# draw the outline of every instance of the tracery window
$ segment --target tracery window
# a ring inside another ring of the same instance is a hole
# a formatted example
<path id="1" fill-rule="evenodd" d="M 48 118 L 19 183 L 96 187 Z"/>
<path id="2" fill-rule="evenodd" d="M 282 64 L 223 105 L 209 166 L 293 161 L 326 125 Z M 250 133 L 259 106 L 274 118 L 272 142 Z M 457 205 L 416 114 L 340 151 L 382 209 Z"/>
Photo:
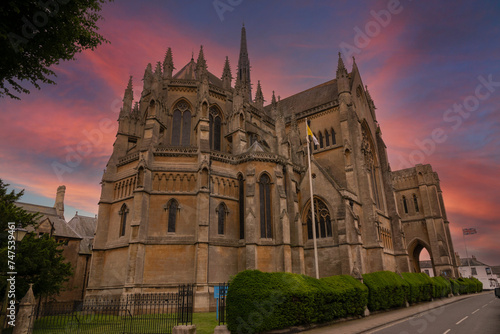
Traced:
<path id="1" fill-rule="evenodd" d="M 123 204 L 119 212 L 118 212 L 121 217 L 120 222 L 120 231 L 119 236 L 124 236 L 126 231 L 127 218 L 129 210 L 126 204 Z"/>
<path id="2" fill-rule="evenodd" d="M 171 145 L 178 146 L 190 146 L 191 122 L 191 112 L 188 103 L 184 101 L 179 101 L 174 108 L 172 120 L 172 132 Z"/>
<path id="3" fill-rule="evenodd" d="M 362 138 L 361 151 L 364 156 L 365 166 L 367 171 L 369 175 L 371 186 L 372 191 L 372 195 L 376 205 L 380 208 L 381 202 L 379 197 L 377 165 L 375 150 L 368 130 L 364 128 L 362 130 Z M 332 137 L 334 132 L 332 128 Z"/>
<path id="4" fill-rule="evenodd" d="M 271 205 L 271 182 L 270 178 L 267 174 L 263 174 L 260 178 L 259 182 L 260 202 L 260 218 L 261 234 L 261 238 L 272 238 L 272 228 Z"/>
<path id="5" fill-rule="evenodd" d="M 314 208 L 315 218 L 316 226 L 315 224 L 316 232 L 316 238 L 324 238 L 332 236 L 332 231 L 331 220 L 328 208 L 324 202 L 317 198 L 314 198 Z M 307 215 L 307 221 L 308 239 L 313 239 L 312 212 L 310 206 Z"/>
<path id="6" fill-rule="evenodd" d="M 209 142 L 211 150 L 220 151 L 221 149 L 221 142 L 222 122 L 221 115 L 219 111 L 216 107 L 210 107 L 209 122 L 209 127 L 210 131 Z"/>

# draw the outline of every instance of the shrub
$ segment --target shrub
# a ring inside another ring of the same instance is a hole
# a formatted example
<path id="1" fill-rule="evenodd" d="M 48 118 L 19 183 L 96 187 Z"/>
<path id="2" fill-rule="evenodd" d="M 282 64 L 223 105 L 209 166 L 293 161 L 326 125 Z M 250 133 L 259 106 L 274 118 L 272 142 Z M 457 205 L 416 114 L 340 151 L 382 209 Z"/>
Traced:
<path id="1" fill-rule="evenodd" d="M 438 298 L 447 297 L 452 291 L 451 283 L 447 280 L 440 276 L 436 276 L 438 277 L 433 277 L 431 278 L 434 289 L 433 290 L 433 298 Z"/>
<path id="2" fill-rule="evenodd" d="M 422 301 L 427 301 L 432 299 L 433 293 L 433 289 L 432 280 L 424 273 L 402 273 L 403 279 L 408 283 L 409 287 L 409 292 L 407 297 L 407 301 L 412 304 Z"/>
<path id="3" fill-rule="evenodd" d="M 227 299 L 227 322 L 228 328 L 231 332 L 246 333 L 260 332 L 275 329 L 279 329 L 302 324 L 319 323 L 342 317 L 362 314 L 366 305 L 368 290 L 364 285 L 349 276 L 337 276 L 325 278 L 318 280 L 309 276 L 287 273 L 264 273 L 257 270 L 248 270 L 239 273 L 229 283 Z"/>
<path id="4" fill-rule="evenodd" d="M 470 285 L 469 280 L 465 278 L 459 278 L 455 281 L 458 283 L 459 287 L 459 292 L 461 295 L 470 293 L 471 288 Z"/>
<path id="5" fill-rule="evenodd" d="M 476 285 L 476 291 L 474 292 L 482 292 L 483 290 L 483 283 L 476 278 L 474 277 L 471 278 L 471 279 Z"/>
<path id="6" fill-rule="evenodd" d="M 408 283 L 396 273 L 387 271 L 377 272 L 363 275 L 364 282 L 367 286 L 369 290 L 368 307 L 371 311 L 381 310 L 404 306 L 406 303 L 406 297 L 409 292 L 409 288 Z"/>
<path id="7" fill-rule="evenodd" d="M 335 316 L 332 319 L 358 315 L 362 315 L 367 305 L 368 299 L 368 287 L 351 276 L 347 275 L 340 275 L 319 279 L 331 288 L 330 296 L 334 297 L 331 301 L 327 301 L 325 304 L 330 305 L 330 309 L 329 313 Z"/>
<path id="8" fill-rule="evenodd" d="M 452 291 L 454 295 L 459 295 L 460 293 L 460 286 L 456 279 L 450 279 L 449 281 L 451 285 Z"/>

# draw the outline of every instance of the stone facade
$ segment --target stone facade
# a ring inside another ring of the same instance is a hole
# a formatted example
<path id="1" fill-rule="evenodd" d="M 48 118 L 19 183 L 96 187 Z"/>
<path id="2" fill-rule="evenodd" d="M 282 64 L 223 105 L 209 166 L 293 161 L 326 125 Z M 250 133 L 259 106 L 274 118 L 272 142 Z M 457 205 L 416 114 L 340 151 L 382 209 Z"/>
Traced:
<path id="1" fill-rule="evenodd" d="M 412 168 L 393 172 L 392 177 L 396 200 L 402 223 L 412 270 L 420 273 L 419 255 L 422 249 L 426 249 L 431 257 L 432 268 L 435 275 L 449 277 L 459 277 L 458 270 L 459 263 L 456 258 L 447 217 L 444 205 L 443 197 L 438 176 L 432 169 L 431 165 L 418 165 Z"/>
<path id="2" fill-rule="evenodd" d="M 97 229 L 92 258 L 88 295 L 167 291 L 180 283 L 196 283 L 196 310 L 209 310 L 214 285 L 245 269 L 259 269 L 263 271 L 284 271 L 314 276 L 314 267 L 306 134 L 306 117 L 320 145 L 311 145 L 319 266 L 320 276 L 389 270 L 403 272 L 412 270 L 398 204 L 385 146 L 375 112 L 375 106 L 354 62 L 353 70 L 349 73 L 339 55 L 336 77 L 325 83 L 282 100 L 273 94 L 270 105 L 265 106 L 260 81 L 253 100 L 245 29 L 243 26 L 235 87 L 227 57 L 221 79 L 208 71 L 202 47 L 196 62 L 192 59 L 174 75 L 173 54 L 169 47 L 163 62 L 146 68 L 140 100 L 133 104 L 132 77 L 125 91 L 113 152 L 103 175 Z M 440 197 L 432 197 L 429 201 L 440 201 Z M 441 206 L 441 202 L 428 205 Z"/>

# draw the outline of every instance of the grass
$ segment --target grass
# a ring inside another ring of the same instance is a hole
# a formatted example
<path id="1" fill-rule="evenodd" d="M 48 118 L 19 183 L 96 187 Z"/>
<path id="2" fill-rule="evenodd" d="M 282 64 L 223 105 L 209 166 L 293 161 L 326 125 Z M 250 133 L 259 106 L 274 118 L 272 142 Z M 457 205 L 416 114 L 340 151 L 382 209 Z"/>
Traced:
<path id="1" fill-rule="evenodd" d="M 115 333 L 121 333 L 121 327 L 122 321 L 120 317 L 95 315 L 79 317 L 79 319 L 83 325 L 80 333 L 95 333 L 97 332 L 110 334 Z M 207 313 L 193 313 L 193 324 L 196 325 L 197 334 L 212 334 L 218 323 L 216 319 L 216 312 L 209 312 Z M 137 322 L 138 319 L 157 318 L 162 318 L 162 315 L 143 315 L 137 317 L 131 330 L 137 329 L 138 332 L 157 332 L 158 327 L 155 328 L 155 324 L 148 321 L 144 323 Z M 35 330 L 35 334 L 55 334 L 64 333 L 69 329 L 74 328 L 75 325 L 72 320 L 65 318 L 59 318 L 57 322 L 60 327 L 60 329 Z M 41 324 L 50 321 L 51 316 L 37 320 L 37 323 Z M 12 333 L 12 328 L 4 329 L 3 333 L 8 334 Z M 98 323 L 91 323 L 99 319 Z"/>
<path id="2" fill-rule="evenodd" d="M 213 333 L 215 328 L 218 324 L 218 321 L 216 319 L 216 312 L 209 312 L 207 313 L 193 313 L 193 322 L 196 326 L 196 328 L 197 334 L 211 334 Z"/>

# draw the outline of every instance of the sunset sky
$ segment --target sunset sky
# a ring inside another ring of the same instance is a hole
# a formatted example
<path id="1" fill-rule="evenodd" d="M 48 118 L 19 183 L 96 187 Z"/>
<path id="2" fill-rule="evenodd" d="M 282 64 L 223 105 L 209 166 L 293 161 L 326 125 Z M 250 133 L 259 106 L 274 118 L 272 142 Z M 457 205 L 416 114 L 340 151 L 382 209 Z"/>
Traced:
<path id="1" fill-rule="evenodd" d="M 420 163 L 430 163 L 439 174 L 455 248 L 462 258 L 466 256 L 461 228 L 476 227 L 478 234 L 466 237 L 469 254 L 490 265 L 500 265 L 500 56 L 500 1 L 359 1 L 253 1 L 249 0 L 161 1 L 136 1 L 126 0 L 105 4 L 102 14 L 106 20 L 100 22 L 101 32 L 111 43 L 78 55 L 76 61 L 64 62 L 55 67 L 57 85 L 44 85 L 40 91 L 34 89 L 20 100 L 0 99 L 0 178 L 17 190 L 26 189 L 23 201 L 53 206 L 57 186 L 66 185 L 66 216 L 69 220 L 75 213 L 93 216 L 97 211 L 102 173 L 111 152 L 117 126 L 116 120 L 129 76 L 133 75 L 134 91 L 137 102 L 142 88 L 142 78 L 147 64 L 162 61 L 168 47 L 172 48 L 175 68 L 179 71 L 203 45 L 209 71 L 221 77 L 225 58 L 229 56 L 233 77 L 236 71 L 242 22 L 246 26 L 252 83 L 260 79 L 265 99 L 270 102 L 273 90 L 283 98 L 334 78 L 340 50 L 350 71 L 353 55 L 377 108 L 377 115 L 387 147 L 392 171 Z M 435 131 L 443 133 L 439 140 L 432 139 Z M 105 126 L 110 119 L 114 127 Z"/>

